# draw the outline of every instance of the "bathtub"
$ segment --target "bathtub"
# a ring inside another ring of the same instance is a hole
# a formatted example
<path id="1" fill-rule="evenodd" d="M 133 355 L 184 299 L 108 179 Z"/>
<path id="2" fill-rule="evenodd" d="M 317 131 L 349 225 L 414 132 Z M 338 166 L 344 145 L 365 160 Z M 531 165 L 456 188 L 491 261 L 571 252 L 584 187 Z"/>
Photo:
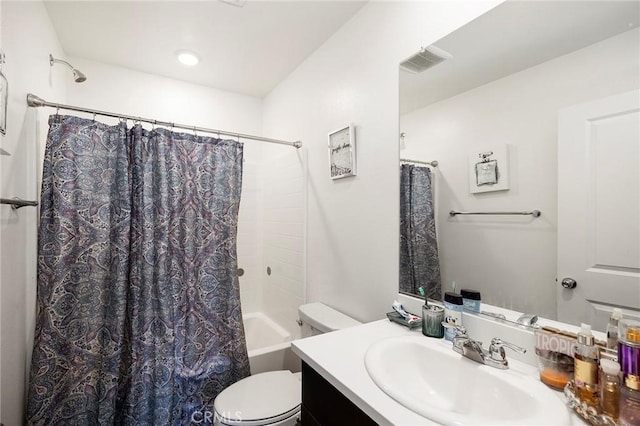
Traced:
<path id="1" fill-rule="evenodd" d="M 263 313 L 259 312 L 243 314 L 243 320 L 247 345 L 251 374 L 257 374 L 263 372 L 281 370 L 290 370 L 294 372 L 300 371 L 300 359 L 292 352 L 290 343 L 292 339 L 291 334 Z"/>

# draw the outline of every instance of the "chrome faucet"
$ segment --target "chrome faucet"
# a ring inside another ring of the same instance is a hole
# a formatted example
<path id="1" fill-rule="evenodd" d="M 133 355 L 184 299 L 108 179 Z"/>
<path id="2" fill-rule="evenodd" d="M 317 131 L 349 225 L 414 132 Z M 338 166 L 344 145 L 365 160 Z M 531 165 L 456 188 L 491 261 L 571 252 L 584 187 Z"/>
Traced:
<path id="1" fill-rule="evenodd" d="M 539 326 L 537 323 L 538 319 L 538 315 L 528 314 L 522 314 L 516 321 L 518 324 L 528 326 L 528 327 L 539 328 Z"/>
<path id="2" fill-rule="evenodd" d="M 499 338 L 493 338 L 488 350 L 484 349 L 481 342 L 471 339 L 468 335 L 466 329 L 462 326 L 442 323 L 447 327 L 451 327 L 455 328 L 456 333 L 452 341 L 453 346 L 453 350 L 459 353 L 465 357 L 482 364 L 488 365 L 495 368 L 502 369 L 508 369 L 508 362 L 506 358 L 506 354 L 504 348 L 506 347 L 519 353 L 526 353 L 526 349 L 508 342 L 504 342 Z"/>

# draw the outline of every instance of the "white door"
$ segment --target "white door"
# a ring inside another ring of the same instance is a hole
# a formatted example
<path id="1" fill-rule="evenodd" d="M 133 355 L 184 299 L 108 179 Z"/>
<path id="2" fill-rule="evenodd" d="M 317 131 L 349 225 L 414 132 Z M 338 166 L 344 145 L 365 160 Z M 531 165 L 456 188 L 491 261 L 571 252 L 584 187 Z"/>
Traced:
<path id="1" fill-rule="evenodd" d="M 626 316 L 640 318 L 640 91 L 633 91 L 560 110 L 559 114 L 558 167 L 558 291 L 557 296 L 558 320 L 574 324 L 589 323 L 595 329 L 604 331 L 613 307 L 621 307 Z M 564 288 L 572 283 L 567 278 L 575 280 L 575 288 Z"/>

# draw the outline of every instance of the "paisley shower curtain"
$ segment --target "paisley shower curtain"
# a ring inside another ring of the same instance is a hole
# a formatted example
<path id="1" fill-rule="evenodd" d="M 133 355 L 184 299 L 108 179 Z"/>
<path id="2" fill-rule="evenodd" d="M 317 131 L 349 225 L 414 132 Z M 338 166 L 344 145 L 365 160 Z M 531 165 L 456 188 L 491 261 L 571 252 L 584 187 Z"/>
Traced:
<path id="1" fill-rule="evenodd" d="M 168 425 L 191 424 L 190 417 L 196 410 L 213 412 L 213 400 L 223 388 L 250 374 L 241 313 L 237 275 L 236 234 L 242 175 L 242 147 L 241 143 L 159 129 L 148 131 L 137 125 L 128 130 L 126 123 L 110 126 L 74 116 L 51 116 L 44 165 L 39 236 L 37 318 L 29 388 L 27 422 L 36 425 Z"/>
<path id="2" fill-rule="evenodd" d="M 419 287 L 423 286 L 427 297 L 437 300 L 442 300 L 441 282 L 438 251 L 436 233 L 431 172 L 428 167 L 420 167 L 409 164 L 402 164 L 400 178 L 400 291 L 417 295 Z"/>

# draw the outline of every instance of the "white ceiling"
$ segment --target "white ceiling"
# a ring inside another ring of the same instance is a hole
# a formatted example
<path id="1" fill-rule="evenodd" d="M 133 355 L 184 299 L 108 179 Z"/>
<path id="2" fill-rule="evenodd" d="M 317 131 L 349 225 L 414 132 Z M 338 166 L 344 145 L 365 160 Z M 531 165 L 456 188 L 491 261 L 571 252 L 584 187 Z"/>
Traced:
<path id="1" fill-rule="evenodd" d="M 238 7 L 214 0 L 200 1 L 65 1 L 49 0 L 45 4 L 65 53 L 70 56 L 84 58 L 252 96 L 263 97 L 287 76 L 363 6 L 366 1 L 247 1 L 244 7 Z M 190 68 L 177 62 L 175 52 L 182 49 L 196 51 L 201 59 L 200 65 Z"/>
<path id="2" fill-rule="evenodd" d="M 595 43 L 623 32 L 638 27 L 640 19 L 640 0 L 611 1 L 575 1 L 562 0 L 558 1 L 508 1 L 433 44 L 454 56 L 417 75 L 401 70 L 400 87 L 400 111 L 404 114 L 544 62 Z"/>

